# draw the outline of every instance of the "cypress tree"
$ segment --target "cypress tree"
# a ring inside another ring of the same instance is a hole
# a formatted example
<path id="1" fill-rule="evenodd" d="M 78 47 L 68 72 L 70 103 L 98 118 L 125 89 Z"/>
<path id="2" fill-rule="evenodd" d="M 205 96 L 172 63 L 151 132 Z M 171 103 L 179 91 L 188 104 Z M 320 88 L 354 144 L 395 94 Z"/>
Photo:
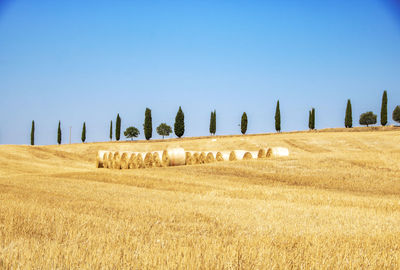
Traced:
<path id="1" fill-rule="evenodd" d="M 245 111 L 242 115 L 241 122 L 241 132 L 244 136 L 245 132 L 246 134 L 247 128 L 248 121 L 246 112 Z"/>
<path id="2" fill-rule="evenodd" d="M 146 140 L 149 140 L 152 136 L 152 121 L 151 110 L 148 108 L 146 108 L 145 113 L 144 131 L 144 132 Z"/>
<path id="3" fill-rule="evenodd" d="M 387 124 L 387 95 L 387 91 L 385 90 L 382 97 L 382 101 L 381 114 L 381 125 L 384 126 Z"/>
<path id="4" fill-rule="evenodd" d="M 31 145 L 34 145 L 34 139 L 35 127 L 35 123 L 33 119 L 32 123 L 31 132 Z"/>
<path id="5" fill-rule="evenodd" d="M 112 123 L 112 119 L 110 122 L 110 132 L 109 136 L 110 140 L 112 140 L 112 136 L 113 132 L 112 128 L 113 124 Z"/>
<path id="6" fill-rule="evenodd" d="M 61 125 L 59 120 L 58 129 L 57 140 L 58 144 L 61 144 L 62 136 L 61 129 Z"/>
<path id="7" fill-rule="evenodd" d="M 281 121 L 280 108 L 279 99 L 277 102 L 275 117 L 275 128 L 277 132 L 280 132 L 281 130 Z"/>
<path id="8" fill-rule="evenodd" d="M 119 115 L 120 114 L 117 114 L 116 123 L 116 133 L 115 137 L 118 142 L 120 140 L 121 128 L 121 119 Z"/>
<path id="9" fill-rule="evenodd" d="M 310 109 L 309 113 L 309 117 L 308 126 L 311 131 L 312 128 L 312 122 L 311 124 L 312 120 L 312 112 Z"/>
<path id="10" fill-rule="evenodd" d="M 312 116 L 311 119 L 311 129 L 314 130 L 315 128 L 315 108 L 312 108 L 311 115 Z"/>
<path id="11" fill-rule="evenodd" d="M 212 136 L 213 134 L 213 120 L 214 114 L 215 113 L 211 112 L 210 121 L 209 131 Z"/>
<path id="12" fill-rule="evenodd" d="M 216 110 L 214 110 L 213 119 L 213 133 L 215 136 L 216 132 Z"/>
<path id="13" fill-rule="evenodd" d="M 210 126 L 209 130 L 211 135 L 215 135 L 216 131 L 216 113 L 215 109 L 212 113 L 211 111 L 210 122 Z"/>
<path id="14" fill-rule="evenodd" d="M 399 123 L 400 123 L 400 106 L 396 106 L 396 107 L 393 112 L 392 116 L 393 120 Z"/>
<path id="15" fill-rule="evenodd" d="M 86 125 L 84 121 L 83 125 L 81 137 L 82 142 L 84 143 L 86 139 Z"/>
<path id="16" fill-rule="evenodd" d="M 180 106 L 176 116 L 174 126 L 174 132 L 177 137 L 181 138 L 183 135 L 185 131 L 184 116 L 184 114 L 181 108 Z"/>
<path id="17" fill-rule="evenodd" d="M 352 128 L 353 121 L 352 118 L 352 107 L 350 99 L 348 99 L 346 110 L 345 121 L 345 127 L 348 128 Z"/>

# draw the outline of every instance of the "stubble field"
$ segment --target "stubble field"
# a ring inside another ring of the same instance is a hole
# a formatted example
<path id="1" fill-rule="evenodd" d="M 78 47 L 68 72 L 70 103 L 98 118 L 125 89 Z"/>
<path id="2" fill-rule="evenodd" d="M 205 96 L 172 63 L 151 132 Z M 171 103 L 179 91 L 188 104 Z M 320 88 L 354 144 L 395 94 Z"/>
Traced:
<path id="1" fill-rule="evenodd" d="M 343 132 L 297 133 L 249 136 L 216 137 L 216 141 L 206 138 L 144 142 L 99 143 L 52 146 L 0 146 L 0 269 L 279 269 L 400 269 L 400 131 L 369 131 L 365 132 Z M 289 148 L 291 155 L 287 158 L 214 163 L 202 165 L 126 170 L 95 169 L 95 158 L 97 150 L 121 150 L 142 151 L 157 150 L 178 146 L 191 150 L 224 150 L 241 149 L 256 150 L 261 146 L 281 146 Z"/>

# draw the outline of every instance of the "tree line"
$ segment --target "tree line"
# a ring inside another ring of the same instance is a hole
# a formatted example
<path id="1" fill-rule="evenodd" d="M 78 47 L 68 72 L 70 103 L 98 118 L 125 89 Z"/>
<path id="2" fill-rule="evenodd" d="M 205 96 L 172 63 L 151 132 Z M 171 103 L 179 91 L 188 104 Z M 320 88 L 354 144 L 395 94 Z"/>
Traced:
<path id="1" fill-rule="evenodd" d="M 174 133 L 179 139 L 183 136 L 185 132 L 184 114 L 180 106 L 175 118 L 174 129 Z M 151 140 L 153 132 L 151 109 L 146 108 L 145 113 L 145 120 L 143 126 L 144 133 L 146 140 Z M 370 111 L 362 113 L 359 118 L 359 124 L 367 126 L 377 124 L 377 115 Z M 388 123 L 387 116 L 387 101 L 388 103 L 387 91 L 385 90 L 382 96 L 381 112 L 380 117 L 380 122 L 383 127 Z M 351 100 L 348 98 L 346 108 L 344 124 L 345 128 L 353 128 L 353 121 Z M 157 133 L 164 139 L 165 136 L 169 136 L 172 132 L 172 127 L 165 123 L 161 123 L 156 129 Z M 129 126 L 124 132 L 124 137 L 132 139 L 138 137 L 140 133 L 139 129 L 133 126 Z M 281 130 L 281 123 L 280 104 L 278 99 L 276 106 L 275 117 L 275 130 L 280 133 Z M 217 129 L 216 110 L 211 111 L 209 131 L 211 135 L 215 135 Z M 119 114 L 117 114 L 115 125 L 115 139 L 119 142 L 121 135 L 121 118 Z M 315 130 L 315 108 L 310 108 L 308 120 L 308 126 L 310 130 Z M 247 130 L 248 120 L 246 112 L 244 112 L 241 117 L 240 128 L 242 134 L 246 134 Z M 392 114 L 392 119 L 400 124 L 400 107 L 398 104 L 395 108 Z M 31 145 L 35 145 L 35 122 L 33 119 L 31 129 Z M 62 141 L 61 121 L 58 122 L 57 143 L 61 145 Z M 86 124 L 84 121 L 82 128 L 81 140 L 84 144 L 86 140 Z M 113 120 L 110 121 L 109 139 L 113 141 Z"/>

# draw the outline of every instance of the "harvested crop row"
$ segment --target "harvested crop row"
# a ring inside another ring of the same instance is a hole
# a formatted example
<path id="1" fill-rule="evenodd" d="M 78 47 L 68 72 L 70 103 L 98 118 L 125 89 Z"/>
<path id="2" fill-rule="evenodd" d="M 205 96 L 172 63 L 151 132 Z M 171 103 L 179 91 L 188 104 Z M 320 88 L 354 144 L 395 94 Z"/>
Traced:
<path id="1" fill-rule="evenodd" d="M 146 152 L 131 152 L 127 151 L 121 152 L 106 151 L 102 150 L 98 151 L 96 158 L 96 168 L 129 169 L 160 167 L 203 164 L 217 162 L 227 161 L 246 160 L 261 159 L 273 157 L 282 157 L 289 156 L 289 152 L 288 148 L 276 147 L 273 148 L 262 148 L 257 151 L 237 150 L 217 152 L 217 151 L 206 152 L 202 151 L 186 151 L 182 148 L 175 148 L 162 151 Z"/>

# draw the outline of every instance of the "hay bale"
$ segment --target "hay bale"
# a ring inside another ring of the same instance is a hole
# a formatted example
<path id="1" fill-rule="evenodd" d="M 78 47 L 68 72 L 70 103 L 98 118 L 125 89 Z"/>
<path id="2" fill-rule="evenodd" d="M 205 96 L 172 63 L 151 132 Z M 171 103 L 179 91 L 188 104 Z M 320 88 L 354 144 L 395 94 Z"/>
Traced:
<path id="1" fill-rule="evenodd" d="M 139 168 L 137 166 L 136 156 L 136 153 L 132 153 L 129 159 L 128 163 L 129 165 L 129 169 L 135 169 Z"/>
<path id="2" fill-rule="evenodd" d="M 253 157 L 251 153 L 250 152 L 246 152 L 243 156 L 242 160 L 249 160 L 253 159 Z"/>
<path id="3" fill-rule="evenodd" d="M 152 162 L 154 167 L 162 167 L 162 165 L 159 152 L 161 151 L 155 151 L 157 152 L 153 152 L 153 158 Z"/>
<path id="4" fill-rule="evenodd" d="M 192 165 L 193 161 L 191 152 L 185 152 L 185 164 L 188 165 Z"/>
<path id="5" fill-rule="evenodd" d="M 192 156 L 192 163 L 195 164 L 199 164 L 200 162 L 200 154 L 197 152 L 195 152 Z"/>
<path id="6" fill-rule="evenodd" d="M 136 156 L 136 162 L 137 168 L 145 168 L 145 164 L 143 158 L 142 153 L 138 153 Z"/>
<path id="7" fill-rule="evenodd" d="M 103 168 L 104 166 L 104 154 L 108 151 L 101 150 L 99 151 L 98 152 L 96 156 L 96 168 Z"/>
<path id="8" fill-rule="evenodd" d="M 215 158 L 213 153 L 211 152 L 209 152 L 206 157 L 206 163 L 211 163 L 215 162 Z"/>
<path id="9" fill-rule="evenodd" d="M 121 164 L 121 169 L 129 169 L 129 160 L 131 153 L 129 152 L 123 152 L 121 156 L 120 162 Z"/>
<path id="10" fill-rule="evenodd" d="M 103 168 L 108 168 L 108 154 L 110 153 L 106 152 L 103 154 Z"/>
<path id="11" fill-rule="evenodd" d="M 266 151 L 266 158 L 270 158 L 272 155 L 272 149 L 271 148 L 267 148 Z"/>
<path id="12" fill-rule="evenodd" d="M 119 152 L 115 152 L 113 156 L 112 164 L 112 168 L 115 169 L 121 169 L 121 157 Z"/>
<path id="13" fill-rule="evenodd" d="M 205 164 L 206 162 L 206 156 L 205 152 L 201 152 L 199 156 L 199 164 Z"/>
<path id="14" fill-rule="evenodd" d="M 167 149 L 168 154 L 169 158 L 169 166 L 176 166 L 185 165 L 186 160 L 185 159 L 185 152 L 183 148 L 173 148 L 171 149 Z"/>
<path id="15" fill-rule="evenodd" d="M 169 154 L 167 150 L 164 150 L 162 154 L 162 158 L 161 161 L 162 167 L 166 167 L 169 166 L 170 161 Z"/>
<path id="16" fill-rule="evenodd" d="M 112 164 L 114 153 L 115 152 L 109 152 L 107 158 L 107 168 L 113 169 L 112 168 Z"/>
<path id="17" fill-rule="evenodd" d="M 258 159 L 262 159 L 266 157 L 266 153 L 265 149 L 261 148 L 262 149 L 259 149 L 257 157 Z"/>
<path id="18" fill-rule="evenodd" d="M 236 161 L 237 160 L 236 153 L 234 150 L 232 152 L 231 150 L 229 157 L 229 161 Z"/>
<path id="19" fill-rule="evenodd" d="M 219 162 L 224 161 L 223 154 L 221 152 L 217 152 L 216 154 L 216 158 L 215 158 L 217 162 Z"/>
<path id="20" fill-rule="evenodd" d="M 146 168 L 150 168 L 153 167 L 153 154 L 151 152 L 147 152 L 149 153 L 146 153 L 144 160 L 144 163 Z"/>
<path id="21" fill-rule="evenodd" d="M 272 156 L 277 157 L 285 157 L 289 156 L 289 150 L 287 148 L 281 147 L 273 147 L 271 151 L 272 151 Z"/>

